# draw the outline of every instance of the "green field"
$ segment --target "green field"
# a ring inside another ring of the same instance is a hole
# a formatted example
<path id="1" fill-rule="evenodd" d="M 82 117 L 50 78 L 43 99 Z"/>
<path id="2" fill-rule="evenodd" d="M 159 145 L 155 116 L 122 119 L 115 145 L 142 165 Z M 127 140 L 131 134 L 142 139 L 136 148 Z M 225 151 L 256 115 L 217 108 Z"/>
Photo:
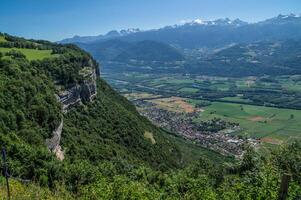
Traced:
<path id="1" fill-rule="evenodd" d="M 242 130 L 234 134 L 237 134 L 251 137 L 262 138 L 274 139 L 277 144 L 278 140 L 285 141 L 295 138 L 301 138 L 301 111 L 297 110 L 275 108 L 259 106 L 247 105 L 243 105 L 234 103 L 230 103 L 212 102 L 212 105 L 208 106 L 204 108 L 204 112 L 200 114 L 199 120 L 206 120 L 214 118 L 221 118 L 227 121 L 239 123 L 242 129 Z M 197 100 L 194 100 L 194 103 L 197 103 Z"/>
<path id="2" fill-rule="evenodd" d="M 6 41 L 4 37 L 2 36 L 0 36 L 0 42 L 5 42 Z"/>
<path id="3" fill-rule="evenodd" d="M 0 52 L 6 53 L 12 50 L 16 50 L 21 52 L 25 55 L 28 60 L 40 60 L 46 58 L 52 57 L 55 56 L 51 54 L 52 50 L 44 50 L 30 49 L 14 48 L 6 48 L 0 47 Z"/>
<path id="4" fill-rule="evenodd" d="M 242 97 L 236 96 L 234 97 L 226 97 L 219 99 L 222 100 L 238 103 L 250 103 L 250 100 L 241 98 Z"/>

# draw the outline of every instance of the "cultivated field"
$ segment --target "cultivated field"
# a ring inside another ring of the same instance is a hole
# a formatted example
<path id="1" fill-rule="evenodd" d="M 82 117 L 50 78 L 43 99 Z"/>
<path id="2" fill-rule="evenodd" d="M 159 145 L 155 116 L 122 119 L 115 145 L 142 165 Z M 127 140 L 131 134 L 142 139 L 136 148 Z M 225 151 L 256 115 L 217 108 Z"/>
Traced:
<path id="1" fill-rule="evenodd" d="M 276 144 L 295 138 L 301 138 L 301 111 L 297 110 L 273 108 L 269 107 L 235 104 L 237 103 L 232 103 L 212 102 L 212 105 L 208 106 L 204 108 L 205 111 L 200 114 L 199 120 L 206 120 L 216 118 L 221 118 L 227 121 L 239 123 L 242 130 L 235 133 L 241 135 L 251 137 L 261 138 L 265 142 Z"/>
<path id="2" fill-rule="evenodd" d="M 192 105 L 188 103 L 185 99 L 177 97 L 172 97 L 168 98 L 161 98 L 150 100 L 147 101 L 154 103 L 157 107 L 170 111 L 174 112 L 189 113 L 195 112 L 197 109 Z"/>

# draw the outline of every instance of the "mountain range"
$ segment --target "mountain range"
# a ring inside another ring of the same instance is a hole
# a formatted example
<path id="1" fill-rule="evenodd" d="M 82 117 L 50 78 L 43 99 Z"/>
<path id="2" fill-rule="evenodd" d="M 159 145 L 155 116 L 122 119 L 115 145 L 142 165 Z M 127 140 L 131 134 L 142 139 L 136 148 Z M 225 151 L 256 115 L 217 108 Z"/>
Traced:
<path id="1" fill-rule="evenodd" d="M 253 23 L 245 22 L 239 19 L 232 20 L 228 18 L 211 21 L 204 21 L 200 19 L 189 21 L 184 21 L 182 25 L 167 26 L 162 28 L 144 31 L 137 29 L 131 29 L 119 31 L 111 31 L 105 35 L 81 37 L 77 36 L 73 38 L 62 40 L 61 43 L 66 43 L 70 42 L 76 44 L 93 55 L 99 61 L 103 64 L 103 71 L 135 71 L 151 73 L 190 73 L 200 75 L 237 76 L 245 76 L 295 74 L 300 74 L 301 70 L 298 63 L 300 59 L 301 23 L 301 15 L 289 14 L 291 15 L 282 15 L 259 22 Z"/>
<path id="2" fill-rule="evenodd" d="M 92 43 L 98 41 L 112 39 L 119 39 L 125 41 L 133 42 L 147 40 L 152 40 L 169 44 L 179 48 L 186 48 L 191 49 L 208 47 L 210 48 L 219 47 L 233 43 L 247 43 L 265 40 L 280 40 L 301 38 L 301 17 L 298 15 L 291 14 L 289 15 L 280 15 L 276 17 L 255 23 L 251 23 L 245 22 L 239 19 L 231 20 L 228 18 L 211 21 L 204 21 L 197 19 L 180 25 L 168 26 L 162 28 L 144 31 L 137 29 L 131 29 L 119 31 L 111 31 L 105 35 L 80 37 L 78 36 L 60 41 L 60 43 Z"/>

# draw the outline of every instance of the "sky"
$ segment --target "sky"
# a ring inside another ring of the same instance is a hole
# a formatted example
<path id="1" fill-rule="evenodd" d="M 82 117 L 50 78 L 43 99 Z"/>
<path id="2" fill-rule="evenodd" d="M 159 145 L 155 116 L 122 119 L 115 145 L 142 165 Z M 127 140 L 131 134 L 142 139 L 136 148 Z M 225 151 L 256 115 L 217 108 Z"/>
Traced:
<path id="1" fill-rule="evenodd" d="M 205 20 L 211 20 L 228 17 L 231 19 L 239 18 L 248 22 L 256 22 L 282 14 L 291 14 L 289 13 L 301 14 L 301 0 L 0 0 L 0 32 L 4 32 L 10 34 L 27 38 L 42 39 L 56 41 L 76 35 L 85 36 L 104 34 L 111 30 L 118 30 L 130 28 L 138 28 L 145 30 L 162 27 L 168 25 L 178 24 L 184 20 L 193 20 L 199 18 Z"/>

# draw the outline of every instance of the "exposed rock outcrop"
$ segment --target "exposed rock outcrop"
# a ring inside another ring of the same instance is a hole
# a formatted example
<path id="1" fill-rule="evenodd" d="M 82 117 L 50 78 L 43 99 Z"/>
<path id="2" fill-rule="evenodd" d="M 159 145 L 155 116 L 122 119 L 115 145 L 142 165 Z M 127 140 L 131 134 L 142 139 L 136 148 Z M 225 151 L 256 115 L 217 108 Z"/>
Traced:
<path id="1" fill-rule="evenodd" d="M 96 85 L 96 79 L 97 75 L 95 70 L 88 69 L 85 73 L 84 78 L 84 82 L 66 90 L 60 92 L 57 96 L 58 101 L 62 104 L 63 108 L 63 112 L 65 113 L 69 110 L 68 109 L 75 105 L 92 101 L 96 96 L 97 92 Z"/>
<path id="2" fill-rule="evenodd" d="M 52 134 L 52 138 L 46 140 L 46 143 L 49 150 L 55 154 L 58 159 L 62 161 L 64 158 L 64 153 L 60 145 L 61 136 L 63 128 L 63 119 L 62 119 L 58 127 L 54 130 Z"/>
<path id="3" fill-rule="evenodd" d="M 85 103 L 91 101 L 96 97 L 97 93 L 96 79 L 99 72 L 99 69 L 94 69 L 94 65 L 91 60 L 90 66 L 84 68 L 80 71 L 80 75 L 82 75 L 83 79 L 83 83 L 74 86 L 66 90 L 60 91 L 56 96 L 58 100 L 62 105 L 62 112 L 67 113 L 70 108 L 81 103 Z M 61 122 L 57 128 L 53 131 L 52 138 L 46 140 L 46 143 L 49 150 L 55 154 L 58 159 L 62 161 L 64 158 L 64 153 L 61 148 L 60 143 L 63 127 L 63 117 Z"/>

